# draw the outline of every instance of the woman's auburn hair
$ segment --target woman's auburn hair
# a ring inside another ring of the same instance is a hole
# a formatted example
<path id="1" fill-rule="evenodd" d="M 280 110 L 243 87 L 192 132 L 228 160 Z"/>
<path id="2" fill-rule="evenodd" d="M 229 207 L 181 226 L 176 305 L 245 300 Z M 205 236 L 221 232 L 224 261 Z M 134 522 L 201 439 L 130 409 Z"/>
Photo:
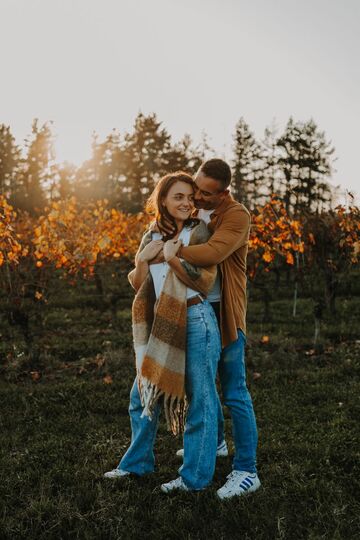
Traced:
<path id="1" fill-rule="evenodd" d="M 163 237 L 163 241 L 166 241 L 175 237 L 178 231 L 177 225 L 175 219 L 170 214 L 165 206 L 163 206 L 162 201 L 166 196 L 173 185 L 178 181 L 183 182 L 193 187 L 195 192 L 196 185 L 191 175 L 183 171 L 175 171 L 177 172 L 167 174 L 160 179 L 148 199 L 145 206 L 145 211 L 150 214 L 154 214 L 159 230 Z M 184 226 L 188 226 L 193 227 L 198 224 L 200 220 L 197 218 L 191 216 L 184 221 Z M 172 228 L 173 232 L 168 231 Z"/>

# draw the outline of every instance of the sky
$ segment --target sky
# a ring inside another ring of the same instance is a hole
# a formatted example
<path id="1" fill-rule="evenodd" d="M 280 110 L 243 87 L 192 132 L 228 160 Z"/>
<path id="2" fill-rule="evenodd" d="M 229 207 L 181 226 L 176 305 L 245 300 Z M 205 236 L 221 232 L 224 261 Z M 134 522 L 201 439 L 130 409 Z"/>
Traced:
<path id="1" fill-rule="evenodd" d="M 348 190 L 360 195 L 359 157 L 360 93 L 360 1 L 354 0 L 0 0 L 0 53 L 1 57 L 0 122 L 10 126 L 19 145 L 30 132 L 32 120 L 37 117 L 40 122 L 52 121 L 58 162 L 66 160 L 79 164 L 90 156 L 91 135 L 95 130 L 102 139 L 115 128 L 121 133 L 131 130 L 136 115 L 155 113 L 176 142 L 187 132 L 197 144 L 205 131 L 210 145 L 219 156 L 230 160 L 236 122 L 243 116 L 258 139 L 262 138 L 265 127 L 275 123 L 280 133 L 290 116 L 299 121 L 313 119 L 335 147 L 337 158 L 332 183 L 340 186 L 343 194 Z"/>

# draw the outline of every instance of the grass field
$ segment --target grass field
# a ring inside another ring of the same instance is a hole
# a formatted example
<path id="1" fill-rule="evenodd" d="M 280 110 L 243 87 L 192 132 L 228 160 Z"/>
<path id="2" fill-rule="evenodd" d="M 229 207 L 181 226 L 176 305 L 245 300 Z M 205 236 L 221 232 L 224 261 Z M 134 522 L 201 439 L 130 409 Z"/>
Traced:
<path id="1" fill-rule="evenodd" d="M 339 320 L 326 316 L 323 325 L 321 346 L 318 351 L 312 350 L 311 306 L 307 300 L 300 300 L 298 318 L 291 319 L 291 304 L 284 299 L 273 303 L 273 320 L 268 323 L 260 323 L 261 305 L 253 301 L 249 306 L 247 359 L 249 387 L 254 401 L 259 433 L 258 466 L 262 488 L 247 498 L 221 502 L 216 497 L 216 489 L 221 486 L 231 468 L 231 457 L 219 459 L 213 484 L 207 491 L 198 494 L 182 493 L 166 496 L 159 491 L 159 484 L 175 477 L 179 462 L 174 453 L 182 443 L 165 431 L 164 422 L 160 426 L 156 448 L 157 472 L 146 477 L 111 481 L 102 478 L 103 472 L 115 467 L 130 441 L 130 430 L 127 412 L 129 391 L 134 375 L 129 308 L 119 311 L 116 328 L 106 313 L 100 313 L 89 307 L 85 310 L 75 304 L 50 310 L 47 316 L 48 334 L 42 338 L 44 351 L 35 374 L 29 374 L 23 354 L 10 355 L 2 368 L 0 383 L 1 415 L 0 539 L 26 538 L 135 539 L 139 538 L 184 539 L 360 539 L 360 342 L 356 340 L 360 310 L 359 301 L 344 299 L 339 302 Z M 232 451 L 231 424 L 226 411 L 227 440 Z M 269 335 L 269 343 L 260 343 L 263 335 Z"/>

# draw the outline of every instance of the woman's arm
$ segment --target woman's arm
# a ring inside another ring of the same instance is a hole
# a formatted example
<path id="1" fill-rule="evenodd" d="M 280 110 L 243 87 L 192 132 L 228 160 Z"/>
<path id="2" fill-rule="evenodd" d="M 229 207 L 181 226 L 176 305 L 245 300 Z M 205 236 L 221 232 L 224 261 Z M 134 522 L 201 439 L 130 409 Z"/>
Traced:
<path id="1" fill-rule="evenodd" d="M 128 275 L 128 279 L 132 287 L 133 287 L 137 293 L 149 272 L 149 260 L 153 259 L 159 252 L 162 248 L 164 244 L 162 240 L 155 240 L 151 241 L 140 251 L 141 245 L 138 251 L 135 258 L 135 268 Z"/>
<path id="2" fill-rule="evenodd" d="M 139 259 L 139 257 L 137 258 L 136 267 L 128 275 L 128 279 L 131 285 L 137 293 L 140 288 L 146 277 L 149 271 L 149 266 L 148 261 Z"/>

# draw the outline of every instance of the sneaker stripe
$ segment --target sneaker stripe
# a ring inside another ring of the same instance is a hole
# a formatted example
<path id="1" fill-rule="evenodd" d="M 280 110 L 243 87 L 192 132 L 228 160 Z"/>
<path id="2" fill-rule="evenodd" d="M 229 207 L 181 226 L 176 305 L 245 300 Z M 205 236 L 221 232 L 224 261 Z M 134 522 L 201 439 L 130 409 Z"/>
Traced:
<path id="1" fill-rule="evenodd" d="M 245 479 L 241 482 L 240 487 L 242 487 L 244 489 L 249 489 L 253 484 L 253 482 L 247 478 Z"/>

